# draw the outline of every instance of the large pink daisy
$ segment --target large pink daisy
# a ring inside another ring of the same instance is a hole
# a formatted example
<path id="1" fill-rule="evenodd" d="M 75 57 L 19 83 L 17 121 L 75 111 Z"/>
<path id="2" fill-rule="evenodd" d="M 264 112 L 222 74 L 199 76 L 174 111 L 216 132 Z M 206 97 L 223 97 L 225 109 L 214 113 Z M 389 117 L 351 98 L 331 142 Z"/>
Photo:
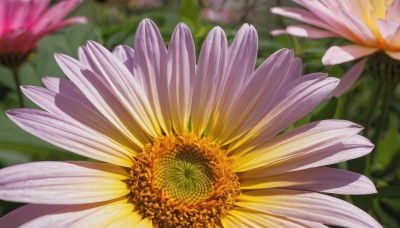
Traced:
<path id="1" fill-rule="evenodd" d="M 50 0 L 0 0 L 0 64 L 13 67 L 20 64 L 27 56 L 31 52 L 35 49 L 37 41 L 46 35 L 57 30 L 62 27 L 76 23 L 83 23 L 87 20 L 83 17 L 78 17 L 62 20 L 79 4 L 80 0 L 62 0 L 50 7 L 48 7 Z"/>
<path id="2" fill-rule="evenodd" d="M 348 194 L 371 194 L 377 191 L 369 179 L 359 174 L 324 166 L 359 157 L 371 152 L 373 146 L 368 140 L 358 134 L 362 128 L 351 122 L 339 120 L 328 120 L 316 122 L 282 133 L 285 128 L 305 115 L 325 98 L 338 85 L 338 80 L 321 73 L 317 73 L 301 76 L 302 62 L 289 50 L 280 50 L 267 59 L 258 69 L 254 70 L 257 52 L 257 34 L 253 26 L 243 25 L 229 48 L 224 32 L 218 26 L 210 32 L 203 45 L 197 64 L 193 40 L 189 30 L 183 23 L 177 26 L 167 49 L 156 26 L 149 20 L 143 20 L 136 33 L 134 50 L 126 46 L 119 46 L 111 53 L 99 44 L 90 42 L 79 50 L 79 60 L 60 54 L 56 55 L 57 62 L 69 79 L 44 78 L 45 88 L 23 86 L 24 94 L 46 111 L 31 109 L 16 109 L 6 113 L 14 122 L 27 131 L 57 146 L 102 162 L 38 162 L 18 165 L 0 170 L 0 199 L 28 204 L 0 218 L 0 227 L 12 227 L 24 225 L 29 227 L 58 226 L 85 227 L 205 227 L 324 227 L 330 225 L 349 227 L 381 227 L 378 223 L 366 213 L 345 201 L 319 193 Z"/>

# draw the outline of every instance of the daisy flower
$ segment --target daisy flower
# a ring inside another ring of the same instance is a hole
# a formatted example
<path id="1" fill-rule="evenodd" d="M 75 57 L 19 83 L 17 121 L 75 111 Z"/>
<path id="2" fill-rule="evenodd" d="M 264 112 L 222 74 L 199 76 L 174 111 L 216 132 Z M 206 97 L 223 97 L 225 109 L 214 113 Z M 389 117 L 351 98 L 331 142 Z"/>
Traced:
<path id="1" fill-rule="evenodd" d="M 87 20 L 83 17 L 76 17 L 63 20 L 80 2 L 80 0 L 62 0 L 52 6 L 48 7 L 50 0 L 0 0 L 0 64 L 10 67 L 14 67 L 20 65 L 31 52 L 35 50 L 36 44 L 41 38 L 63 27 L 76 23 L 83 23 Z"/>
<path id="2" fill-rule="evenodd" d="M 333 46 L 328 49 L 322 59 L 323 64 L 328 65 L 338 64 L 350 61 L 364 57 L 370 56 L 370 64 L 374 68 L 379 68 L 382 63 L 389 67 L 398 74 L 400 55 L 400 0 L 394 0 L 304 0 L 294 0 L 292 1 L 304 7 L 306 9 L 301 9 L 293 7 L 275 7 L 271 9 L 273 13 L 294 19 L 310 25 L 292 25 L 283 30 L 276 30 L 272 32 L 273 35 L 286 34 L 303 37 L 312 38 L 341 37 L 350 41 L 354 44 L 343 46 Z M 353 66 L 345 76 L 336 95 L 340 95 L 358 79 L 367 60 L 365 59 Z M 391 83 L 398 82 L 400 78 L 391 74 L 389 69 L 384 75 L 376 75 Z M 377 69 L 377 74 L 380 74 L 381 69 Z"/>
<path id="3" fill-rule="evenodd" d="M 302 60 L 293 56 L 293 51 L 284 49 L 275 53 L 255 70 L 257 50 L 257 33 L 251 25 L 244 24 L 229 47 L 224 33 L 218 26 L 209 33 L 202 47 L 197 63 L 192 35 L 186 25 L 178 24 L 167 49 L 155 24 L 147 19 L 140 23 L 135 38 L 134 49 L 119 45 L 112 53 L 97 43 L 90 42 L 79 50 L 79 60 L 57 53 L 56 60 L 69 79 L 44 78 L 45 88 L 23 86 L 24 93 L 44 110 L 20 109 L 8 111 L 7 115 L 19 126 L 40 138 L 60 147 L 98 161 L 37 162 L 17 165 L 0 170 L 0 199 L 28 204 L 0 218 L 0 227 L 26 226 L 30 227 L 57 226 L 80 227 L 268 227 L 324 227 L 330 225 L 349 227 L 381 227 L 378 223 L 366 213 L 345 201 L 319 193 L 348 194 L 369 194 L 377 192 L 369 178 L 356 173 L 323 166 L 363 156 L 371 151 L 373 146 L 367 139 L 359 135 L 361 127 L 348 121 L 328 120 L 311 123 L 283 133 L 286 127 L 305 115 L 326 97 L 338 85 L 338 79 L 319 73 L 301 76 Z"/>

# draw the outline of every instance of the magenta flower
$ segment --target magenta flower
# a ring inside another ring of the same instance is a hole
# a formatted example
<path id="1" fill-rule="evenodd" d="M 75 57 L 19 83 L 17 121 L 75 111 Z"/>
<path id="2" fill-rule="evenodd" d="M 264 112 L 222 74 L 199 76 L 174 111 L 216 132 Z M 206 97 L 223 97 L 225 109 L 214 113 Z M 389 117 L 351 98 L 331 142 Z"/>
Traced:
<path id="1" fill-rule="evenodd" d="M 48 8 L 49 0 L 0 0 L 0 64 L 2 64 L 10 67 L 14 67 L 20 64 L 24 61 L 28 54 L 35 50 L 37 41 L 46 35 L 62 27 L 76 23 L 83 23 L 87 20 L 83 17 L 78 17 L 62 20 L 79 4 L 80 0 L 66 0 L 60 1 L 56 4 Z"/>
<path id="2" fill-rule="evenodd" d="M 46 141 L 89 158 L 104 162 L 38 162 L 18 165 L 0 170 L 0 199 L 28 204 L 0 218 L 0 227 L 13 227 L 23 225 L 31 227 L 56 226 L 87 227 L 125 226 L 144 227 L 202 227 L 206 226 L 241 227 L 324 227 L 323 224 L 350 227 L 381 227 L 376 221 L 360 209 L 342 200 L 319 193 L 348 194 L 369 194 L 377 192 L 369 178 L 352 172 L 323 166 L 363 156 L 371 151 L 374 145 L 358 134 L 362 128 L 351 122 L 339 120 L 328 120 L 316 122 L 282 133 L 285 128 L 308 113 L 338 85 L 338 79 L 319 73 L 301 76 L 302 62 L 289 50 L 280 50 L 267 59 L 258 69 L 254 70 L 257 53 L 257 34 L 253 26 L 244 24 L 229 47 L 223 30 L 217 27 L 208 34 L 196 63 L 195 47 L 190 31 L 183 23 L 177 26 L 167 49 L 155 24 L 149 20 L 143 20 L 135 36 L 134 50 L 126 46 L 119 46 L 111 53 L 99 44 L 90 42 L 79 50 L 79 61 L 58 53 L 55 58 L 69 79 L 44 78 L 45 88 L 23 86 L 24 94 L 46 111 L 31 109 L 8 110 L 7 115 L 20 127 Z"/>
<path id="3" fill-rule="evenodd" d="M 285 33 L 296 36 L 311 38 L 342 37 L 354 43 L 349 45 L 339 47 L 335 46 L 329 48 L 323 57 L 322 62 L 326 65 L 331 65 L 343 63 L 374 54 L 375 53 L 381 51 L 395 60 L 400 60 L 400 0 L 335 0 L 331 1 L 317 0 L 292 0 L 307 9 L 300 9 L 292 7 L 276 7 L 271 9 L 273 13 L 295 19 L 310 25 L 295 25 L 289 26 L 284 30 L 276 30 L 271 33 L 277 35 Z M 365 59 L 358 63 L 345 75 L 341 84 L 335 94 L 339 95 L 352 85 L 359 77 L 366 62 Z"/>

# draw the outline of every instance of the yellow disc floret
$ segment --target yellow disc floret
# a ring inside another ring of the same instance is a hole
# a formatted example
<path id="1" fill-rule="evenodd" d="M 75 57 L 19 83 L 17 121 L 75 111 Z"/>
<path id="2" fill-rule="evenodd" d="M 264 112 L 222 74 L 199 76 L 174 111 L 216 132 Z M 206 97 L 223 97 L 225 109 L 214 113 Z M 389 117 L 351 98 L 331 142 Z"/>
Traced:
<path id="1" fill-rule="evenodd" d="M 191 135 L 181 136 L 160 136 L 151 144 L 145 146 L 143 151 L 139 153 L 135 163 L 132 167 L 130 177 L 131 195 L 133 202 L 137 207 L 143 217 L 151 218 L 154 224 L 160 227 L 213 227 L 221 224 L 221 219 L 233 206 L 237 197 L 240 193 L 238 177 L 231 167 L 232 162 L 226 155 L 227 151 L 222 149 L 206 137 L 201 138 Z"/>

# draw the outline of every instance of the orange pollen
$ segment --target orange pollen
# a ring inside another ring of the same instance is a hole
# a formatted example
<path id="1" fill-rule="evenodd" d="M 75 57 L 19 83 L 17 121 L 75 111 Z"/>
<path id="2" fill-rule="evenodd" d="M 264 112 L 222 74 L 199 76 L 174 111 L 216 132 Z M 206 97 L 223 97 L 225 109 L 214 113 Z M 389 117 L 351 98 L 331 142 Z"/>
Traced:
<path id="1" fill-rule="evenodd" d="M 179 136 L 161 136 L 155 139 L 153 144 L 146 145 L 138 155 L 130 173 L 130 185 L 132 201 L 137 207 L 142 216 L 152 219 L 153 224 L 162 227 L 210 227 L 221 226 L 221 220 L 234 205 L 240 192 L 240 186 L 238 177 L 232 169 L 232 160 L 226 156 L 227 152 L 211 141 L 207 137 L 199 138 L 190 134 Z"/>

